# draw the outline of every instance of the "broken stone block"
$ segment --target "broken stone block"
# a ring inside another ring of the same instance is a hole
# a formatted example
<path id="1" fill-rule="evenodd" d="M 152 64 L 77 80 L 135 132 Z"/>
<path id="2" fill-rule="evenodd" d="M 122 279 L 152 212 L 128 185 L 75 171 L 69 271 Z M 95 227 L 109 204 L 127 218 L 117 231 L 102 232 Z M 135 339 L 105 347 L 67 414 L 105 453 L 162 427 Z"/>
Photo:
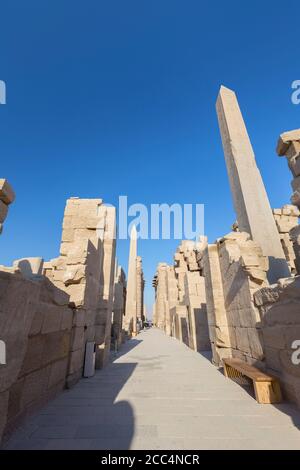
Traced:
<path id="1" fill-rule="evenodd" d="M 62 279 L 65 285 L 68 286 L 72 284 L 79 284 L 84 278 L 85 280 L 86 272 L 86 267 L 83 265 L 77 265 L 73 266 L 67 265 L 67 270 L 63 271 L 63 275 Z"/>
<path id="2" fill-rule="evenodd" d="M 293 227 L 289 233 L 290 238 L 292 243 L 295 257 L 295 262 L 294 260 L 296 270 L 299 275 L 300 273 L 300 226 L 296 225 L 298 226 Z"/>
<path id="3" fill-rule="evenodd" d="M 277 154 L 280 156 L 285 156 L 287 151 L 289 147 L 293 141 L 299 141 L 300 139 L 300 129 L 296 129 L 296 130 L 286 132 L 280 135 L 280 137 L 277 146 Z"/>
<path id="4" fill-rule="evenodd" d="M 12 188 L 6 179 L 0 179 L 0 200 L 4 202 L 7 205 L 11 204 L 15 199 L 15 194 Z"/>

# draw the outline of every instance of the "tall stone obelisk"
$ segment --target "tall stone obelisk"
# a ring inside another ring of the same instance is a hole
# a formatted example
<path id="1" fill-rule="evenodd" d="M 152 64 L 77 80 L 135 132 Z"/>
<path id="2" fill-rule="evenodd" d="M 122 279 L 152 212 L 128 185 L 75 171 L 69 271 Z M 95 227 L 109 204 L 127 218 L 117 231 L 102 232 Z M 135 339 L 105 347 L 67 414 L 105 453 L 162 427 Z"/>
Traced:
<path id="1" fill-rule="evenodd" d="M 137 233 L 135 225 L 133 225 L 131 230 L 130 237 L 130 245 L 128 267 L 127 291 L 126 298 L 125 320 L 124 322 L 127 333 L 135 336 L 137 333 Z"/>
<path id="2" fill-rule="evenodd" d="M 235 93 L 226 87 L 221 86 L 216 106 L 226 163 L 234 205 L 238 222 L 239 230 L 249 233 L 253 240 L 260 244 L 264 254 L 269 257 L 269 265 L 268 280 L 272 283 L 281 278 L 291 276 L 284 254 L 264 184 L 259 170 L 256 164 L 255 156 L 239 106 Z"/>

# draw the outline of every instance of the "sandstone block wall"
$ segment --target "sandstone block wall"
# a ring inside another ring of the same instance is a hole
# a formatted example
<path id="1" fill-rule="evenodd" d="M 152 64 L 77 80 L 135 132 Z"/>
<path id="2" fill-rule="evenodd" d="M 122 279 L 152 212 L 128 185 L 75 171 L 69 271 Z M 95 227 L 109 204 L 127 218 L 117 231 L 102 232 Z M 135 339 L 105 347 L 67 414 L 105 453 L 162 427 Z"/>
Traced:
<path id="1" fill-rule="evenodd" d="M 0 366 L 0 400 L 2 404 L 0 422 L 0 438 L 2 432 L 8 433 L 18 425 L 21 420 L 64 388 L 69 361 L 69 355 L 71 340 L 71 334 L 74 312 L 69 306 L 69 296 L 63 291 L 54 286 L 47 278 L 41 276 L 25 278 L 18 268 L 0 272 L 0 325 L 1 337 L 6 345 L 6 365 Z"/>
<path id="2" fill-rule="evenodd" d="M 204 250 L 200 261 L 204 275 L 206 296 L 208 324 L 209 334 L 212 352 L 212 361 L 217 366 L 222 366 L 222 359 L 228 357 L 232 357 L 230 334 L 226 312 L 222 278 L 217 244 L 209 244 Z"/>
<path id="3" fill-rule="evenodd" d="M 281 279 L 278 284 L 266 287 L 256 292 L 254 296 L 256 305 L 260 312 L 265 355 L 266 366 L 271 373 L 279 377 L 286 398 L 294 402 L 300 407 L 300 296 L 300 277 Z"/>
<path id="4" fill-rule="evenodd" d="M 213 362 L 218 366 L 222 366 L 222 359 L 226 357 L 237 357 L 249 363 L 264 367 L 264 356 L 259 311 L 255 305 L 253 296 L 256 291 L 263 286 L 268 285 L 267 279 L 268 261 L 267 257 L 263 256 L 261 248 L 251 240 L 248 234 L 241 232 L 233 232 L 220 239 L 214 245 L 208 245 L 201 255 L 200 262 L 205 280 L 209 333 L 213 356 Z"/>
<path id="5" fill-rule="evenodd" d="M 62 238 L 59 257 L 46 265 L 45 274 L 58 288 L 66 291 L 75 310 L 75 318 L 72 333 L 70 367 L 68 373 L 67 383 L 72 386 L 82 375 L 85 346 L 87 341 L 96 341 L 96 367 L 100 368 L 107 362 L 110 349 L 115 259 L 115 211 L 114 207 L 105 207 L 100 199 L 84 199 L 72 198 L 67 201 L 64 216 Z"/>
<path id="6" fill-rule="evenodd" d="M 205 288 L 205 281 L 202 275 L 198 260 L 198 253 L 202 251 L 207 241 L 202 240 L 197 243 L 190 241 L 183 241 L 177 249 L 174 258 L 174 266 L 170 266 L 165 263 L 159 263 L 153 284 L 156 291 L 155 316 L 155 322 L 156 326 L 164 330 L 166 334 L 174 336 L 196 351 L 209 350 L 210 345 L 207 318 Z"/>
<path id="7" fill-rule="evenodd" d="M 226 312 L 230 344 L 232 356 L 240 358 L 247 362 L 261 365 L 264 357 L 260 326 L 260 318 L 258 310 L 255 306 L 253 296 L 257 289 L 268 284 L 267 281 L 268 261 L 267 257 L 263 256 L 262 251 L 258 244 L 249 239 L 249 235 L 244 233 L 232 232 L 218 241 L 218 250 L 224 297 L 224 303 Z"/>
<path id="8" fill-rule="evenodd" d="M 70 387 L 82 376 L 86 342 L 95 341 L 97 348 L 97 367 L 102 367 L 108 358 L 110 348 L 114 286 L 115 252 L 115 208 L 103 206 L 101 199 L 84 199 L 72 198 L 67 201 L 63 223 L 63 230 L 59 257 L 45 263 L 41 258 L 24 258 L 15 261 L 12 268 L 0 266 L 0 324 L 1 340 L 6 346 L 6 364 L 0 364 L 0 439 L 3 432 L 8 433 L 26 416 L 49 399 L 66 386 Z M 4 194 L 4 190 L 0 188 L 0 194 Z"/>

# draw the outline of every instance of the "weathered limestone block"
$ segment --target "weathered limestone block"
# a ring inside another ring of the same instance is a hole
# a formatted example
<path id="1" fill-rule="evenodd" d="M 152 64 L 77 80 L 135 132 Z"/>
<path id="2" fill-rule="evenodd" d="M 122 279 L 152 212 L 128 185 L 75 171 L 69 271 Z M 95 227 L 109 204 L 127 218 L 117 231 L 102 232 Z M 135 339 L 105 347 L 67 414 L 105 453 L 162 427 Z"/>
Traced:
<path id="1" fill-rule="evenodd" d="M 292 278 L 283 279 L 277 284 L 258 291 L 254 294 L 255 302 L 260 311 L 263 337 L 265 347 L 266 365 L 274 373 L 279 376 L 282 385 L 287 398 L 295 402 L 300 406 L 300 371 L 299 366 L 292 357 L 297 353 L 297 342 L 300 338 L 300 276 Z"/>
<path id="2" fill-rule="evenodd" d="M 53 392 L 54 388 L 49 381 L 49 375 L 56 362 L 63 358 L 67 361 L 70 349 L 70 334 L 73 311 L 67 307 L 68 299 L 67 293 L 57 294 L 58 289 L 47 278 L 40 275 L 33 275 L 29 279 L 21 273 L 19 268 L 15 268 L 9 272 L 0 272 L 0 331 L 7 348 L 7 364 L 0 368 L 0 396 L 8 395 L 7 424 L 2 423 L 2 428 L 7 432 L 14 428 L 29 412 L 47 401 Z M 70 319 L 68 329 L 64 328 L 62 319 L 66 316 L 67 310 Z M 55 384 L 56 390 L 64 388 L 65 377 L 62 377 L 59 386 Z M 41 263 L 37 263 L 37 271 Z"/>
<path id="3" fill-rule="evenodd" d="M 199 262 L 201 254 L 207 243 L 206 238 L 200 238 L 199 242 L 195 242 L 187 240 L 182 241 L 176 250 L 174 257 L 174 266 L 170 266 L 165 263 L 160 263 L 153 281 L 153 285 L 155 289 L 155 325 L 165 331 L 166 334 L 174 336 L 196 351 L 201 351 L 210 349 L 205 292 L 205 283 Z"/>
<path id="4" fill-rule="evenodd" d="M 212 351 L 212 361 L 217 366 L 222 366 L 222 359 L 226 357 L 231 357 L 231 348 L 235 346 L 235 341 L 233 346 L 230 340 L 231 336 L 226 313 L 223 288 L 218 251 L 218 247 L 215 243 L 214 245 L 207 245 L 203 252 L 200 262 L 205 281 L 206 299 L 208 323 L 209 334 Z M 235 331 L 231 333 L 235 335 Z"/>
<path id="5" fill-rule="evenodd" d="M 262 250 L 256 243 L 249 239 L 247 234 L 240 232 L 234 232 L 219 240 L 217 244 L 224 299 L 227 323 L 228 327 L 235 330 L 236 346 L 230 345 L 231 349 L 231 354 L 235 357 L 240 357 L 247 361 L 254 360 L 262 361 L 264 356 L 263 350 L 262 339 L 260 332 L 260 316 L 259 311 L 254 303 L 253 295 L 260 287 L 267 285 L 266 273 L 268 269 L 268 265 L 267 258 L 263 256 Z M 234 334 L 230 336 L 234 339 Z M 240 353 L 235 352 L 235 348 Z"/>
<path id="6" fill-rule="evenodd" d="M 40 285 L 29 280 L 24 279 L 21 275 L 6 273 L 0 271 L 0 325 L 1 339 L 5 342 L 6 346 L 7 364 L 0 367 L 0 392 L 7 390 L 16 380 L 20 371 L 27 347 L 28 337 L 34 315 L 34 307 L 38 301 L 40 290 Z"/>
<path id="7" fill-rule="evenodd" d="M 297 230 L 298 224 L 298 219 L 300 215 L 300 211 L 296 206 L 292 205 L 286 205 L 279 209 L 273 209 L 273 213 L 274 217 L 278 230 L 281 242 L 284 252 L 285 256 L 290 268 L 292 274 L 296 273 L 295 262 L 295 253 L 297 249 L 294 250 L 291 232 L 292 234 L 294 230 Z"/>
<path id="8" fill-rule="evenodd" d="M 298 128 L 297 130 L 286 132 L 280 135 L 277 147 L 277 152 L 279 156 L 286 156 L 288 163 L 289 167 L 291 170 L 294 178 L 292 181 L 292 187 L 294 192 L 291 198 L 291 202 L 300 208 L 300 177 L 299 179 L 300 171 L 300 131 Z"/>
<path id="9" fill-rule="evenodd" d="M 114 281 L 115 245 L 116 222 L 115 208 L 105 206 L 100 199 L 86 199 L 72 198 L 67 201 L 64 215 L 62 239 L 59 258 L 52 261 L 52 270 L 48 263 L 45 273 L 58 287 L 66 291 L 70 298 L 69 300 L 74 310 L 73 328 L 70 363 L 72 367 L 67 380 L 68 386 L 72 386 L 81 375 L 83 366 L 83 360 L 80 364 L 79 357 L 83 358 L 85 347 L 87 341 L 95 341 L 97 345 L 97 352 L 96 367 L 101 367 L 106 363 L 110 348 Z M 67 324 L 71 320 L 66 317 Z M 77 371 L 73 368 L 78 365 Z M 75 353 L 74 362 L 72 357 Z"/>
<path id="10" fill-rule="evenodd" d="M 0 200 L 6 204 L 7 205 L 11 204 L 15 199 L 15 194 L 12 188 L 6 179 L 0 179 Z"/>
<path id="11" fill-rule="evenodd" d="M 72 284 L 78 284 L 85 279 L 86 275 L 86 268 L 85 266 L 80 264 L 81 265 L 71 265 L 73 266 L 68 265 L 66 270 L 63 271 L 63 274 L 62 279 L 65 285 L 68 286 Z"/>
<path id="12" fill-rule="evenodd" d="M 280 135 L 277 146 L 277 154 L 280 156 L 285 156 L 290 146 L 294 143 L 300 141 L 300 129 L 296 129 L 296 130 L 286 132 Z"/>

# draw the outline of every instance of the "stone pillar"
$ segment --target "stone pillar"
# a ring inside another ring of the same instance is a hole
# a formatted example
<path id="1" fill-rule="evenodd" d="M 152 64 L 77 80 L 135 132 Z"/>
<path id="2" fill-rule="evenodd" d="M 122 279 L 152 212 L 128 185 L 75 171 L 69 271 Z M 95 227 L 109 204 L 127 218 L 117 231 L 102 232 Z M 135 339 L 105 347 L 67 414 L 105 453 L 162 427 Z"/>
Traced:
<path id="1" fill-rule="evenodd" d="M 222 358 L 231 357 L 231 344 L 224 297 L 222 278 L 218 252 L 218 248 L 216 244 L 211 244 L 205 248 L 201 261 L 201 266 L 202 266 L 205 278 L 205 282 L 207 309 L 208 323 L 209 333 L 212 351 L 212 361 L 217 366 L 222 366 Z"/>
<path id="2" fill-rule="evenodd" d="M 130 237 L 130 246 L 128 266 L 127 294 L 126 298 L 125 322 L 125 328 L 126 332 L 130 335 L 136 336 L 137 332 L 137 274 L 136 270 L 137 266 L 137 233 L 135 225 L 132 226 Z"/>
<path id="3" fill-rule="evenodd" d="M 177 249 L 174 257 L 176 277 L 178 282 L 178 300 L 179 306 L 185 306 L 186 310 L 186 314 L 188 341 L 189 347 L 197 351 L 211 350 L 210 344 L 207 317 L 204 281 L 198 261 L 198 259 L 207 243 L 206 239 L 201 238 L 199 242 L 184 240 Z M 180 308 L 180 319 L 176 322 L 180 325 L 183 321 L 184 309 Z"/>
<path id="4" fill-rule="evenodd" d="M 153 326 L 157 327 L 157 323 L 156 310 L 156 303 L 153 303 L 152 310 L 152 320 Z"/>
<path id="5" fill-rule="evenodd" d="M 113 344 L 114 349 L 118 349 L 122 342 L 123 338 L 123 331 L 122 333 L 123 325 L 123 317 L 125 312 L 126 290 L 126 277 L 122 267 L 117 265 L 116 262 L 114 293 L 113 318 L 112 330 Z"/>
<path id="6" fill-rule="evenodd" d="M 293 205 L 286 205 L 281 208 L 277 209 L 273 209 L 273 213 L 279 234 L 284 253 L 290 269 L 291 273 L 294 274 L 296 270 L 295 265 L 295 251 L 293 247 L 293 236 L 294 230 L 299 231 L 298 220 L 300 213 L 299 209 Z"/>
<path id="7" fill-rule="evenodd" d="M 167 280 L 167 300 L 166 323 L 165 328 L 166 334 L 171 336 L 175 336 L 175 324 L 176 306 L 178 302 L 178 290 L 177 283 L 174 266 L 168 266 L 167 273 L 166 272 Z"/>
<path id="8" fill-rule="evenodd" d="M 277 147 L 277 152 L 279 156 L 286 156 L 289 166 L 294 178 L 292 182 L 293 193 L 291 199 L 292 204 L 296 205 L 300 210 L 300 128 L 295 130 L 284 133 L 280 136 Z M 297 225 L 290 230 L 289 234 L 292 241 L 295 254 L 295 265 L 297 273 L 300 274 L 300 226 Z"/>
<path id="9" fill-rule="evenodd" d="M 159 263 L 155 277 L 153 282 L 156 289 L 156 297 L 155 314 L 155 318 L 156 326 L 164 331 L 165 331 L 166 327 L 166 319 L 167 297 L 167 273 L 168 265 L 165 263 Z"/>
<path id="10" fill-rule="evenodd" d="M 260 245 L 264 255 L 269 257 L 269 267 L 268 278 L 270 282 L 276 282 L 279 278 L 288 277 L 290 273 L 283 251 L 267 195 L 261 175 L 256 164 L 255 157 L 243 118 L 234 92 L 222 86 L 218 98 L 216 106 L 226 163 L 235 210 L 240 231 L 249 233 L 252 239 Z"/>
<path id="11" fill-rule="evenodd" d="M 232 232 L 217 241 L 220 269 L 222 279 L 224 299 L 229 332 L 229 340 L 232 356 L 243 360 L 249 363 L 264 367 L 263 361 L 264 355 L 259 312 L 254 303 L 253 296 L 257 290 L 267 285 L 268 258 L 264 256 L 261 249 L 257 243 L 249 239 L 249 234 L 242 232 Z"/>
<path id="12" fill-rule="evenodd" d="M 137 321 L 140 328 L 142 328 L 144 319 L 144 304 L 143 300 L 144 294 L 144 280 L 142 266 L 142 258 L 139 256 L 137 256 L 137 266 L 136 270 L 137 280 Z"/>
<path id="13" fill-rule="evenodd" d="M 67 382 L 68 386 L 73 385 L 82 375 L 86 341 L 96 341 L 96 368 L 102 367 L 106 363 L 110 348 L 113 289 L 115 254 L 115 208 L 103 206 L 101 199 L 88 199 L 70 198 L 67 202 L 64 214 L 62 240 L 60 250 L 60 257 L 52 261 L 52 269 L 46 264 L 45 275 L 59 288 L 67 292 L 70 297 L 70 302 L 74 309 L 75 316 L 73 324 L 70 360 Z"/>
<path id="14" fill-rule="evenodd" d="M 102 205 L 99 210 L 99 216 L 101 220 L 97 227 L 97 234 L 102 243 L 103 251 L 103 261 L 102 268 L 100 272 L 100 297 L 99 308 L 96 317 L 96 341 L 97 345 L 96 354 L 96 368 L 101 368 L 108 363 L 111 339 L 112 314 L 113 308 L 114 278 L 115 266 L 116 244 L 116 211 L 114 207 L 109 207 Z"/>

